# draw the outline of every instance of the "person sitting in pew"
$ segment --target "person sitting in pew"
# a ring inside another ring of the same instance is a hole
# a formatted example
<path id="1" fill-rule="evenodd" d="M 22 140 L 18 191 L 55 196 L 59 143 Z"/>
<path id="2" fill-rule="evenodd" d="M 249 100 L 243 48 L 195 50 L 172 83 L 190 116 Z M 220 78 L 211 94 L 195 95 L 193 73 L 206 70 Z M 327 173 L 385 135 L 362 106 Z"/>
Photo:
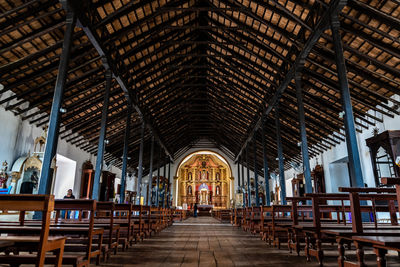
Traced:
<path id="1" fill-rule="evenodd" d="M 70 215 L 71 211 L 69 210 L 62 210 L 61 214 L 61 218 L 65 219 L 66 218 L 70 219 Z M 65 195 L 63 199 L 75 199 L 75 196 L 73 194 L 72 189 L 68 189 L 67 194 L 68 195 Z"/>

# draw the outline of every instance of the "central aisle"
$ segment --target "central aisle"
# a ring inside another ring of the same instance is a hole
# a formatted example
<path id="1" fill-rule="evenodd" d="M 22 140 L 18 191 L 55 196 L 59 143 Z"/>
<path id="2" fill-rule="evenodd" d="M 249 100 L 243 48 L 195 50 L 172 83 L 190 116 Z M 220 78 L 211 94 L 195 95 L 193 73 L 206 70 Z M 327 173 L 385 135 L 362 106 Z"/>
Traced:
<path id="1" fill-rule="evenodd" d="M 276 267 L 283 266 L 288 267 L 288 264 L 293 264 L 297 267 L 304 266 L 312 267 L 318 265 L 314 262 L 310 263 L 306 263 L 305 258 L 289 254 L 286 247 L 281 250 L 275 249 L 270 247 L 257 236 L 254 236 L 228 224 L 222 224 L 214 218 L 208 217 L 199 217 L 197 218 L 190 218 L 183 222 L 175 222 L 173 226 L 166 229 L 160 233 L 135 245 L 126 252 L 119 251 L 118 255 L 112 257 L 104 266 L 199 266 L 203 267 L 212 266 L 272 266 Z M 332 263 L 325 266 L 338 266 L 334 258 Z"/>

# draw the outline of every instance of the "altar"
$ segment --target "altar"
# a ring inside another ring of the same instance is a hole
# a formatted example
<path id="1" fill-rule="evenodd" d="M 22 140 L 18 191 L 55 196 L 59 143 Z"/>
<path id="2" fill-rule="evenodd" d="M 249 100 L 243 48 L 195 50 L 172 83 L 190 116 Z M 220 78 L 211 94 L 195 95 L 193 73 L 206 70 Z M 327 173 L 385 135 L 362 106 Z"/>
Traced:
<path id="1" fill-rule="evenodd" d="M 213 209 L 213 205 L 198 205 L 198 216 L 211 216 L 211 210 Z"/>

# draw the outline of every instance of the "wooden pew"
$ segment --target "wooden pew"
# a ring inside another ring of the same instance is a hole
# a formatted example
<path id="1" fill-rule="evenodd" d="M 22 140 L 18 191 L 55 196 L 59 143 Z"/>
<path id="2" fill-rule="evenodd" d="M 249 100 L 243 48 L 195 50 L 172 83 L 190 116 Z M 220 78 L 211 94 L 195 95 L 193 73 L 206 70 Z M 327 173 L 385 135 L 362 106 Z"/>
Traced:
<path id="1" fill-rule="evenodd" d="M 94 213 L 94 226 L 97 228 L 103 228 L 104 230 L 102 245 L 103 261 L 107 260 L 110 256 L 111 252 L 114 252 L 114 255 L 117 254 L 119 243 L 120 225 L 114 221 L 115 203 L 111 202 L 96 202 L 96 209 Z M 82 215 L 85 212 L 80 212 L 78 221 L 67 221 L 71 226 L 80 227 L 84 225 L 88 225 L 88 220 L 85 220 Z M 123 241 L 124 244 L 127 241 Z"/>
<path id="2" fill-rule="evenodd" d="M 173 209 L 169 208 L 167 209 L 168 225 L 168 226 L 172 226 L 173 224 Z"/>
<path id="3" fill-rule="evenodd" d="M 212 211 L 213 216 L 221 222 L 230 222 L 231 212 L 229 209 L 217 209 Z"/>
<path id="4" fill-rule="evenodd" d="M 82 266 L 89 266 L 91 258 L 96 258 L 96 264 L 100 264 L 100 256 L 103 245 L 102 242 L 104 229 L 98 227 L 94 228 L 94 212 L 96 208 L 96 200 L 55 200 L 54 211 L 56 212 L 55 219 L 51 221 L 49 233 L 50 236 L 63 236 L 67 237 L 64 249 L 64 253 L 62 263 L 63 265 Z M 40 221 L 34 220 L 25 220 L 22 216 L 19 223 L 23 225 L 24 232 L 29 232 L 32 234 L 39 234 L 42 225 Z M 15 228 L 15 223 L 6 223 L 2 222 L 0 225 L 0 230 L 17 236 L 19 233 L 19 229 Z M 64 210 L 72 210 L 79 213 L 78 219 L 64 219 L 60 218 L 60 213 Z M 47 263 L 51 262 L 49 258 L 46 262 Z M 85 214 L 90 217 L 81 216 Z"/>
<path id="5" fill-rule="evenodd" d="M 299 255 L 302 248 L 302 244 L 306 242 L 304 233 L 296 227 L 300 224 L 304 224 L 312 222 L 311 213 L 312 215 L 312 206 L 303 204 L 312 199 L 311 198 L 303 197 L 287 197 L 287 201 L 291 203 L 291 221 L 292 221 L 291 225 L 285 225 L 282 227 L 287 228 L 288 236 L 288 249 L 291 254 L 293 250 Z"/>
<path id="6" fill-rule="evenodd" d="M 260 207 L 252 207 L 250 213 L 250 229 L 249 229 L 252 234 L 258 234 L 261 232 L 262 228 L 261 223 L 262 223 L 261 218 L 262 208 Z"/>
<path id="7" fill-rule="evenodd" d="M 134 239 L 135 241 L 134 226 L 134 222 L 132 219 L 133 205 L 131 204 L 124 204 L 120 203 L 122 204 L 115 204 L 115 209 L 114 213 L 115 213 L 114 223 L 118 224 L 120 226 L 120 230 L 119 243 L 122 248 L 124 252 L 128 247 L 129 246 L 133 245 Z"/>
<path id="8" fill-rule="evenodd" d="M 114 252 L 114 256 L 118 251 L 119 241 L 120 225 L 115 223 L 114 220 L 115 203 L 111 202 L 97 202 L 96 210 L 95 215 L 95 225 L 100 225 L 105 228 L 103 242 L 109 246 L 103 246 L 103 259 L 105 260 L 110 257 L 111 252 Z"/>
<path id="9" fill-rule="evenodd" d="M 42 212 L 41 230 L 39 235 L 27 235 L 23 234 L 21 229 L 23 225 L 23 222 L 19 228 L 21 235 L 5 236 L 0 236 L 0 242 L 4 249 L 10 246 L 22 251 L 24 247 L 28 247 L 28 251 L 37 250 L 37 254 L 33 254 L 13 255 L 9 254 L 4 255 L 0 255 L 0 263 L 9 264 L 30 264 L 35 263 L 36 266 L 43 266 L 47 257 L 46 252 L 54 251 L 55 255 L 54 260 L 56 266 L 61 266 L 64 249 L 64 246 L 66 238 L 62 237 L 49 236 L 50 222 L 51 213 L 54 209 L 54 195 L 0 195 L 0 210 L 19 211 L 21 220 L 22 222 L 26 211 Z"/>
<path id="10" fill-rule="evenodd" d="M 183 221 L 183 212 L 185 211 L 178 209 L 174 209 L 173 212 L 173 220 L 176 221 Z"/>
<path id="11" fill-rule="evenodd" d="M 235 208 L 234 213 L 234 226 L 241 227 L 242 220 L 243 216 L 243 208 Z"/>
<path id="12" fill-rule="evenodd" d="M 94 217 L 96 208 L 96 200 L 74 199 L 70 199 L 66 200 L 56 200 L 55 205 L 56 215 L 55 220 L 50 226 L 66 230 L 63 232 L 54 231 L 55 234 L 62 234 L 68 237 L 65 248 L 65 252 L 79 252 L 83 251 L 86 255 L 81 260 L 77 254 L 69 255 L 64 254 L 63 265 L 84 266 L 89 266 L 91 258 L 96 258 L 96 264 L 100 264 L 100 257 L 103 245 L 103 239 L 104 229 L 100 227 L 95 227 Z M 79 213 L 78 219 L 64 219 L 59 217 L 62 210 L 72 210 Z M 66 231 L 71 228 L 71 232 Z M 86 218 L 82 215 L 87 214 Z M 52 233 L 52 227 L 50 232 Z"/>
<path id="13" fill-rule="evenodd" d="M 357 249 L 357 262 L 352 262 L 345 260 L 345 250 L 342 244 L 340 242 L 338 248 L 339 253 L 338 262 L 338 266 L 365 266 L 364 259 L 364 248 L 368 247 L 372 248 L 376 256 L 376 262 L 378 267 L 386 267 L 386 254 L 389 249 L 400 253 L 400 226 L 398 228 L 396 212 L 399 208 L 393 207 L 395 200 L 400 200 L 400 186 L 399 188 L 400 181 L 396 178 L 384 178 L 383 183 L 387 185 L 396 185 L 396 188 L 375 188 L 375 190 L 381 193 L 391 193 L 395 192 L 397 194 L 382 194 L 381 198 L 388 200 L 389 211 L 390 213 L 391 224 L 395 228 L 382 228 L 380 224 L 377 225 L 378 228 L 371 234 L 371 230 L 365 228 L 362 222 L 361 210 L 356 208 L 360 204 L 361 194 L 367 190 L 374 190 L 369 188 L 354 190 L 345 189 L 342 191 L 350 191 L 352 204 L 354 207 L 354 214 L 352 214 L 352 219 L 354 220 L 351 239 Z"/>
<path id="14" fill-rule="evenodd" d="M 143 228 L 144 236 L 146 237 L 150 237 L 152 232 L 151 227 L 151 207 L 149 206 L 142 206 L 142 212 Z"/>
<path id="15" fill-rule="evenodd" d="M 296 227 L 306 235 L 306 246 L 305 251 L 308 262 L 312 256 L 316 257 L 320 266 L 323 266 L 323 259 L 324 255 L 322 245 L 324 243 L 330 244 L 337 241 L 340 247 L 348 236 L 353 234 L 352 230 L 357 222 L 353 217 L 356 211 L 374 214 L 377 212 L 390 212 L 389 206 L 363 205 L 354 206 L 353 203 L 349 205 L 344 204 L 345 201 L 351 201 L 352 192 L 349 194 L 335 193 L 329 194 L 305 194 L 312 198 L 313 208 L 312 207 L 313 219 L 313 225 L 305 224 Z M 383 199 L 386 197 L 381 194 L 364 194 L 360 197 L 364 201 L 374 201 L 374 199 Z M 321 214 L 324 213 L 334 213 L 339 214 L 336 223 L 333 219 L 328 223 L 323 220 Z M 343 215 L 341 220 L 339 219 L 340 212 L 345 213 L 351 212 L 352 218 L 352 224 L 346 224 L 346 219 Z M 342 205 L 326 205 L 327 201 L 334 201 L 332 200 L 341 201 Z M 379 224 L 370 222 L 366 224 L 368 228 L 373 229 Z"/>
<path id="16" fill-rule="evenodd" d="M 151 207 L 150 210 L 150 216 L 149 220 L 150 228 L 150 232 L 155 234 L 161 231 L 161 212 L 160 208 L 156 207 Z"/>
<path id="17" fill-rule="evenodd" d="M 264 206 L 262 209 L 262 213 L 260 225 L 261 225 L 261 230 L 260 234 L 263 240 L 267 241 L 269 244 L 274 246 L 280 249 L 282 243 L 287 241 L 288 236 L 287 231 L 286 225 L 291 225 L 291 205 L 274 205 L 272 206 Z"/>
<path id="18" fill-rule="evenodd" d="M 134 225 L 134 231 L 133 233 L 135 242 L 137 243 L 138 241 L 143 240 L 146 235 L 145 227 L 146 225 L 144 216 L 148 213 L 144 211 L 144 206 L 140 205 L 133 205 L 132 208 L 132 218 Z"/>
<path id="19" fill-rule="evenodd" d="M 250 222 L 251 216 L 251 207 L 248 207 L 244 208 L 243 212 L 242 229 L 245 231 L 249 231 L 250 229 L 251 220 Z"/>

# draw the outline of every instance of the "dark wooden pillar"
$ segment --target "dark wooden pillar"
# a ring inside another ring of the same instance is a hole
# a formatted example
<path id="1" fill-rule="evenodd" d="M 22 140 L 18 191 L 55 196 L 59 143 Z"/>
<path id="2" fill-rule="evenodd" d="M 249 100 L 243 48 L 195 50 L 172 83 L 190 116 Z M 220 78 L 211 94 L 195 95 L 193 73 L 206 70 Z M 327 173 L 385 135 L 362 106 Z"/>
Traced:
<path id="1" fill-rule="evenodd" d="M 364 187 L 363 175 L 362 175 L 360 159 L 356 135 L 356 130 L 352 108 L 351 99 L 348 83 L 347 77 L 347 73 L 343 51 L 342 42 L 339 30 L 340 26 L 339 18 L 337 13 L 331 14 L 331 27 L 334 44 L 335 55 L 337 72 L 338 74 L 339 86 L 341 91 L 341 95 L 342 105 L 344 113 L 344 125 L 346 136 L 346 142 L 348 153 L 349 162 L 350 174 L 356 182 L 356 187 Z"/>
<path id="2" fill-rule="evenodd" d="M 281 204 L 285 205 L 286 203 L 286 187 L 284 173 L 284 161 L 282 144 L 281 139 L 280 125 L 279 110 L 279 106 L 277 105 L 275 109 L 276 130 L 277 140 L 278 159 L 279 161 L 279 177 L 280 183 L 281 189 L 280 187 L 281 193 Z"/>
<path id="3" fill-rule="evenodd" d="M 109 102 L 109 97 L 111 85 L 112 75 L 111 70 L 107 67 L 105 74 L 106 80 L 106 84 L 103 104 L 102 111 L 101 123 L 99 137 L 97 155 L 95 173 L 93 185 L 93 189 L 92 198 L 99 201 L 100 183 L 100 179 L 103 167 L 104 154 L 105 150 L 105 141 L 107 126 L 107 121 Z M 103 59 L 103 63 L 106 61 Z"/>
<path id="4" fill-rule="evenodd" d="M 299 119 L 300 131 L 301 143 L 301 147 L 303 166 L 305 181 L 305 189 L 306 193 L 312 193 L 311 171 L 310 164 L 307 137 L 306 132 L 305 117 L 303 100 L 301 82 L 302 73 L 300 71 L 295 73 L 296 94 L 297 98 L 298 109 Z"/>
<path id="5" fill-rule="evenodd" d="M 262 137 L 263 155 L 264 174 L 265 184 L 265 205 L 270 206 L 270 196 L 269 177 L 269 171 L 267 157 L 266 143 L 265 136 L 265 120 L 263 120 L 262 125 Z"/>
<path id="6" fill-rule="evenodd" d="M 40 183 L 39 185 L 38 194 L 50 194 L 53 177 L 53 172 L 51 168 L 52 162 L 56 154 L 57 148 L 60 123 L 65 85 L 68 74 L 68 65 L 69 63 L 71 46 L 73 41 L 73 34 L 76 23 L 76 17 L 74 12 L 67 11 L 66 30 L 64 36 L 62 53 L 60 59 L 57 78 L 55 86 L 53 99 L 50 117 L 44 156 L 41 173 Z"/>
<path id="7" fill-rule="evenodd" d="M 147 203 L 150 207 L 151 206 L 151 202 L 153 194 L 153 166 L 154 148 L 154 136 L 152 136 L 151 139 L 151 145 L 150 158 L 149 175 L 149 192 L 147 196 Z"/>
<path id="8" fill-rule="evenodd" d="M 125 190 L 127 171 L 127 164 L 129 149 L 129 141 L 131 124 L 132 106 L 131 102 L 128 98 L 127 105 L 127 115 L 125 131 L 124 137 L 123 158 L 121 181 L 120 192 L 120 203 L 124 203 L 125 201 Z"/>
<path id="9" fill-rule="evenodd" d="M 257 143 L 256 139 L 257 135 L 257 131 L 256 130 L 254 137 L 254 173 L 255 191 L 255 203 L 256 207 L 259 207 L 260 205 L 258 187 L 258 174 L 257 157 Z"/>
<path id="10" fill-rule="evenodd" d="M 136 202 L 137 205 L 140 205 L 140 202 L 142 194 L 142 186 L 143 168 L 143 157 L 144 143 L 145 125 L 144 121 L 142 119 L 141 130 L 141 136 L 139 152 L 138 172 L 138 176 L 137 189 L 138 200 Z"/>

